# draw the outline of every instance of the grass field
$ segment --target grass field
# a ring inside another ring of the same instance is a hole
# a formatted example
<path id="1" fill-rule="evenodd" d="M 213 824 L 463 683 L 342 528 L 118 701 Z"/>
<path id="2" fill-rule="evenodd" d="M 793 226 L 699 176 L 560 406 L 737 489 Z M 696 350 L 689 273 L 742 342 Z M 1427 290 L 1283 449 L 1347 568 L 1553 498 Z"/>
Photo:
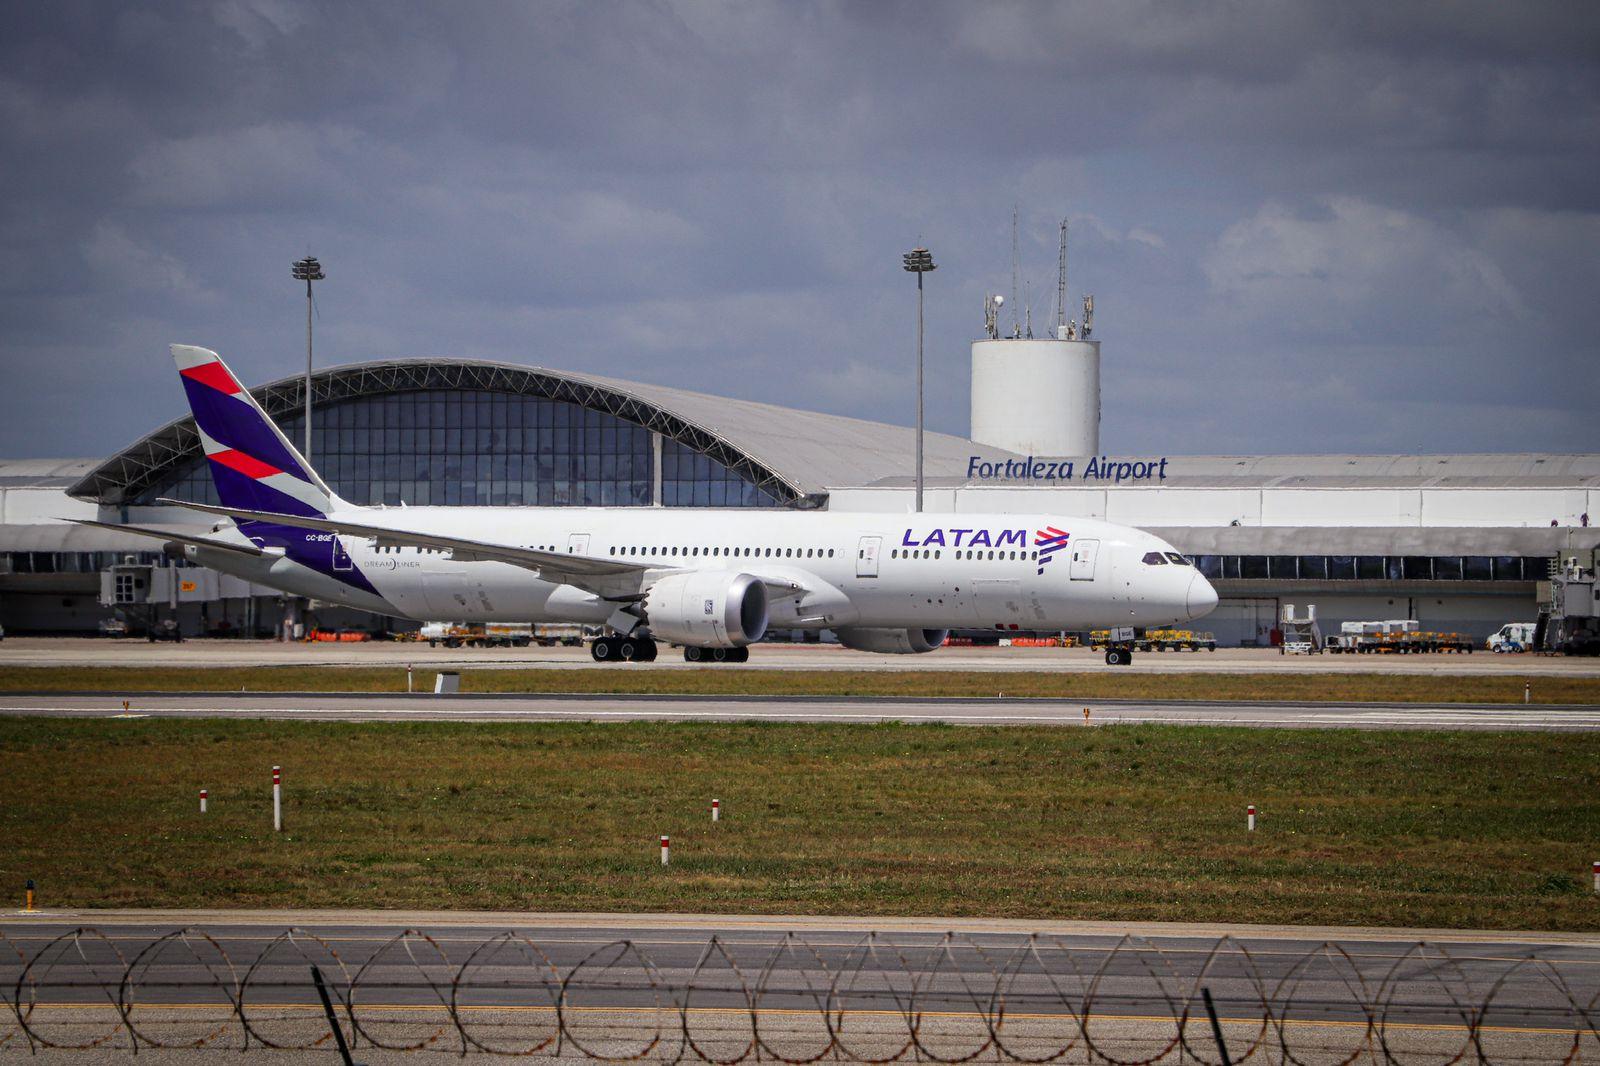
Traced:
<path id="1" fill-rule="evenodd" d="M 1119 674 L 1108 672 L 766 670 L 710 667 L 701 669 L 618 668 L 605 670 L 472 668 L 461 672 L 463 692 L 525 692 L 725 695 L 809 695 L 919 697 L 984 696 L 1086 698 L 1332 701 L 1468 702 L 1521 703 L 1526 677 L 1316 673 L 1294 674 Z M 405 671 L 400 667 L 264 666 L 260 667 L 0 667 L 0 691 L 218 691 L 405 692 Z M 1600 703 L 1600 678 L 1541 677 L 1533 679 L 1532 700 L 1539 703 Z M 431 687 L 431 668 L 418 673 L 418 687 Z"/>
<path id="2" fill-rule="evenodd" d="M 0 770 L 8 790 L 0 809 L 0 884 L 9 892 L 36 878 L 43 906 L 388 907 L 962 915 L 1600 930 L 1600 902 L 1587 888 L 1588 863 L 1600 854 L 1600 736 L 1240 730 L 1154 726 L 1060 729 L 768 724 L 379 724 L 9 719 L 0 738 Z M 284 766 L 286 833 L 271 833 L 269 770 Z M 659 866 L 657 837 L 673 837 L 673 865 Z M 1245 833 L 1244 806 L 1261 808 L 1259 831 Z M 198 787 L 210 788 L 210 814 L 197 814 Z M 711 798 L 723 801 L 725 821 L 709 823 Z"/>

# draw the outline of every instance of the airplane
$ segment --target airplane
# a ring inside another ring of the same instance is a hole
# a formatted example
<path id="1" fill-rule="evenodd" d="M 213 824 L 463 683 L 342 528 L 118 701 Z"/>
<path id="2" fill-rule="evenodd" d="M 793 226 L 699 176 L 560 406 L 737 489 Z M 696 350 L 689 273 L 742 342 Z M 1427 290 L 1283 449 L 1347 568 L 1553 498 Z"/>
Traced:
<path id="1" fill-rule="evenodd" d="M 795 512 L 786 510 L 538 507 L 358 506 L 343 500 L 323 481 L 215 352 L 198 346 L 170 346 L 222 505 L 161 501 L 221 516 L 208 534 L 78 521 L 162 539 L 189 561 L 291 594 L 412 620 L 563 622 L 605 627 L 590 647 L 595 661 L 651 661 L 664 641 L 681 646 L 689 662 L 744 662 L 770 627 L 833 631 L 845 647 L 875 653 L 912 654 L 937 650 L 952 629 L 1010 632 L 1161 626 L 1202 617 L 1218 603 L 1215 589 L 1175 547 L 1144 531 L 1090 519 L 1033 514 Z M 1107 664 L 1127 664 L 1132 644 L 1108 647 Z"/>

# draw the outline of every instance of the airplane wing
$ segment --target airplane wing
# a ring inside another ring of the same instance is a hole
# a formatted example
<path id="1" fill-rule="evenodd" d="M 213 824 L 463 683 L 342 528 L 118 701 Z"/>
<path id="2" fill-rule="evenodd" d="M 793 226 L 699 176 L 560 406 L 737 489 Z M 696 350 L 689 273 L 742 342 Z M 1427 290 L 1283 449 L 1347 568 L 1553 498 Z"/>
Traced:
<path id="1" fill-rule="evenodd" d="M 537 572 L 544 580 L 571 585 L 605 596 L 616 598 L 620 586 L 641 580 L 646 572 L 668 568 L 581 555 L 560 553 L 472 539 L 362 523 L 340 518 L 327 518 L 262 512 L 173 500 L 161 500 L 187 508 L 230 517 L 238 521 L 256 521 L 369 539 L 381 546 L 414 547 L 448 552 L 456 561 L 490 561 L 507 563 Z"/>
<path id="2" fill-rule="evenodd" d="M 266 554 L 256 545 L 244 545 L 189 533 L 150 527 L 136 527 L 83 519 L 66 519 L 78 524 L 167 541 L 174 541 L 195 546 L 232 552 L 250 556 L 260 556 Z"/>
<path id="3" fill-rule="evenodd" d="M 369 539 L 381 546 L 425 548 L 449 552 L 454 561 L 498 561 L 532 570 L 549 582 L 572 585 L 611 600 L 636 600 L 651 582 L 645 576 L 683 568 L 656 564 L 643 564 L 608 558 L 544 551 L 525 547 L 361 523 L 341 518 L 327 518 L 254 511 L 176 500 L 162 502 L 245 521 L 257 521 Z M 804 594 L 808 587 L 787 577 L 777 578 L 755 574 L 760 581 L 779 595 Z"/>

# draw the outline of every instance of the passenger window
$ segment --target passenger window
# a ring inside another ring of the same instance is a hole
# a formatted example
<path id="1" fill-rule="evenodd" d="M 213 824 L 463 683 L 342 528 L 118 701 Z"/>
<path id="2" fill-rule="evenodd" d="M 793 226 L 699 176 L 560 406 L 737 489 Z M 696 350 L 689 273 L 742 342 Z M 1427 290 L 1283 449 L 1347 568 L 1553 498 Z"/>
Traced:
<path id="1" fill-rule="evenodd" d="M 1148 565 L 1167 565 L 1167 560 L 1163 554 L 1159 552 L 1148 552 L 1143 557 L 1142 562 Z"/>

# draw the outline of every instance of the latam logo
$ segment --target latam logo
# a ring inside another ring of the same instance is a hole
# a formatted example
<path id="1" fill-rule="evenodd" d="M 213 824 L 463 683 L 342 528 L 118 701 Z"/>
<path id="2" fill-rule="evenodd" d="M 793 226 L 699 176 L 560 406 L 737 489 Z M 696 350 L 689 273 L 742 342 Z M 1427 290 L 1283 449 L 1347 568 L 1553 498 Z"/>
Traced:
<path id="1" fill-rule="evenodd" d="M 1034 544 L 1038 551 L 1038 574 L 1042 576 L 1046 564 L 1050 562 L 1056 553 L 1066 547 L 1069 539 L 1069 533 L 1053 527 L 1035 532 Z"/>
<path id="2" fill-rule="evenodd" d="M 962 528 L 936 528 L 925 534 L 913 529 L 907 529 L 903 535 L 902 546 L 910 548 L 929 547 L 1008 547 L 1025 548 L 1027 544 L 1025 529 L 997 530 Z"/>

